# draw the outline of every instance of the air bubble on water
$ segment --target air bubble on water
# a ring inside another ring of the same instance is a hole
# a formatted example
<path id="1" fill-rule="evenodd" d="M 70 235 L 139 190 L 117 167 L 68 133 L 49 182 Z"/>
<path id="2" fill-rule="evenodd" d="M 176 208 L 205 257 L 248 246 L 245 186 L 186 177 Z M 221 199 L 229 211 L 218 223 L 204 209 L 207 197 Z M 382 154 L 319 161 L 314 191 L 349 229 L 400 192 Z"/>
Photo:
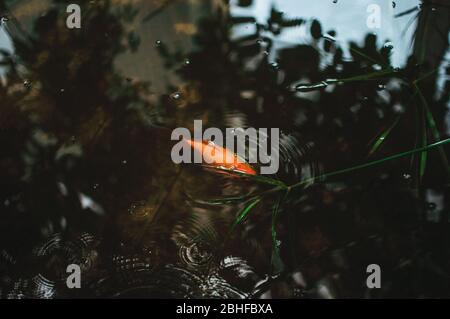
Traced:
<path id="1" fill-rule="evenodd" d="M 67 221 L 65 217 L 62 217 L 60 220 L 60 225 L 62 229 L 65 229 L 67 226 Z"/>
<path id="2" fill-rule="evenodd" d="M 137 207 L 135 204 L 133 204 L 128 208 L 128 212 L 132 214 L 133 214 L 135 210 Z"/>
<path id="3" fill-rule="evenodd" d="M 435 203 L 431 202 L 429 202 L 428 204 L 427 202 L 427 207 L 429 210 L 433 210 L 436 209 L 437 205 Z"/>
<path id="4" fill-rule="evenodd" d="M 270 65 L 273 69 L 277 70 L 279 67 L 278 63 L 274 62 L 273 61 Z"/>
<path id="5" fill-rule="evenodd" d="M 374 64 L 373 67 L 374 70 L 377 71 L 381 71 L 382 70 L 382 66 L 378 64 Z"/>

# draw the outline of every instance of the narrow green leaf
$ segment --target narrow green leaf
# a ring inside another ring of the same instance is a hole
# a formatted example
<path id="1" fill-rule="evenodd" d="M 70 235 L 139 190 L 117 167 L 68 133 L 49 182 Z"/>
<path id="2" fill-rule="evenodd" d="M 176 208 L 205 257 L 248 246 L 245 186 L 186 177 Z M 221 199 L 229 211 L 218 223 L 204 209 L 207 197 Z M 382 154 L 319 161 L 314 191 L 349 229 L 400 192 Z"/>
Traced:
<path id="1" fill-rule="evenodd" d="M 421 142 L 421 147 L 424 147 L 427 143 L 427 129 L 426 125 L 425 108 L 426 107 L 422 106 L 421 113 L 422 118 L 422 122 L 421 127 L 422 127 Z M 425 173 L 428 153 L 429 152 L 425 151 L 420 154 L 419 179 L 419 181 L 421 181 Z"/>
<path id="2" fill-rule="evenodd" d="M 327 179 L 327 178 L 351 172 L 381 164 L 386 162 L 404 157 L 411 155 L 428 151 L 432 149 L 437 148 L 450 143 L 450 138 L 445 139 L 431 144 L 429 144 L 424 147 L 417 148 L 399 153 L 376 160 L 365 163 L 351 167 L 324 174 L 307 179 L 294 184 L 288 187 L 289 189 L 305 185 L 309 183 L 313 182 L 317 180 Z"/>
<path id="3" fill-rule="evenodd" d="M 397 124 L 399 120 L 399 117 L 397 117 L 391 125 L 379 136 L 373 145 L 369 153 L 369 156 L 371 156 L 381 145 L 385 140 L 392 130 Z"/>
<path id="4" fill-rule="evenodd" d="M 245 219 L 251 210 L 261 201 L 261 197 L 257 197 L 245 206 L 245 207 L 240 213 L 235 221 L 232 226 L 232 230 Z"/>
<path id="5" fill-rule="evenodd" d="M 273 209 L 272 216 L 272 225 L 271 229 L 272 237 L 272 261 L 273 273 L 281 273 L 284 268 L 284 264 L 281 258 L 280 253 L 280 245 L 279 241 L 277 237 L 276 227 L 280 210 L 280 207 L 283 201 L 287 197 L 288 191 L 284 195 L 280 195 Z"/>
<path id="6" fill-rule="evenodd" d="M 440 140 L 441 138 L 433 115 L 431 111 L 425 98 L 421 92 L 420 89 L 417 84 L 414 84 L 414 85 L 416 92 L 419 96 L 425 109 L 427 121 L 430 128 L 433 139 L 435 142 Z M 439 152 L 441 159 L 443 165 L 446 170 L 448 176 L 450 179 L 450 167 L 448 159 L 443 147 L 439 147 Z M 420 80 L 426 77 L 425 76 L 419 79 Z"/>

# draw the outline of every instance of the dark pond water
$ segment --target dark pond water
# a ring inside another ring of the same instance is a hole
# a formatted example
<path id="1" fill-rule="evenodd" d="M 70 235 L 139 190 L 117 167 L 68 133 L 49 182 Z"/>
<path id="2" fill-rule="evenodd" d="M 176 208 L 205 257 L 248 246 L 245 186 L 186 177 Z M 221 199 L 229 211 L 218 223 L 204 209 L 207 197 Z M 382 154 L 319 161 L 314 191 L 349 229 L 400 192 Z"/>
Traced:
<path id="1" fill-rule="evenodd" d="M 449 5 L 444 1 L 346 1 L 342 0 L 304 1 L 227 1 L 127 0 L 81 1 L 81 29 L 66 27 L 68 1 L 0 1 L 0 277 L 0 298 L 144 297 L 149 298 L 335 298 L 450 297 L 449 152 Z M 171 131 L 177 127 L 194 128 L 194 120 L 202 120 L 204 128 L 280 128 L 280 166 L 277 173 L 260 179 L 192 164 L 175 165 L 171 159 Z M 68 289 L 66 268 L 71 263 L 82 267 L 82 289 Z M 381 265 L 382 288 L 368 289 L 366 268 L 371 264 Z"/>

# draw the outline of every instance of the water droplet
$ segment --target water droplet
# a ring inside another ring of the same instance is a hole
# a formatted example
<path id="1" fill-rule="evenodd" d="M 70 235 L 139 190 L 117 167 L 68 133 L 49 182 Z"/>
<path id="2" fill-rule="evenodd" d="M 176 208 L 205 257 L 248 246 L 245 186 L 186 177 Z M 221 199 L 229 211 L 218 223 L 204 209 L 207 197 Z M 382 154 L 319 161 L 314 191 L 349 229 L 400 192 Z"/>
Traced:
<path id="1" fill-rule="evenodd" d="M 437 208 L 435 207 L 438 205 L 434 204 L 436 203 L 431 202 L 427 203 L 427 207 L 429 210 L 433 210 Z"/>
<path id="2" fill-rule="evenodd" d="M 160 47 L 162 45 L 162 41 L 158 40 L 156 42 L 155 40 L 155 45 L 156 47 Z"/>
<path id="3" fill-rule="evenodd" d="M 392 1 L 392 8 L 395 8 L 396 6 L 396 2 L 394 1 Z"/>
<path id="4" fill-rule="evenodd" d="M 2 24 L 3 24 L 7 22 L 8 20 L 9 22 L 9 18 L 6 16 L 4 16 L 0 18 L 1 25 Z"/>
<path id="5" fill-rule="evenodd" d="M 339 1 L 337 0 L 333 0 L 333 4 L 334 2 L 335 4 Z"/>
<path id="6" fill-rule="evenodd" d="M 403 177 L 405 180 L 409 180 L 411 177 L 411 175 L 407 173 L 405 173 L 404 172 Z"/>
<path id="7" fill-rule="evenodd" d="M 191 63 L 189 59 L 185 59 L 184 62 L 185 65 L 189 65 Z"/>
<path id="8" fill-rule="evenodd" d="M 64 87 L 63 89 L 62 87 L 60 90 L 61 93 L 64 93 L 65 91 Z"/>
<path id="9" fill-rule="evenodd" d="M 272 69 L 277 70 L 279 68 L 279 64 L 275 62 L 272 62 L 270 65 Z"/>
<path id="10" fill-rule="evenodd" d="M 374 70 L 377 71 L 381 71 L 383 69 L 381 65 L 377 64 L 374 64 L 373 67 Z"/>
<path id="11" fill-rule="evenodd" d="M 126 165 L 124 164 L 127 164 L 127 160 L 123 160 L 122 163 L 122 164 Z"/>
<path id="12" fill-rule="evenodd" d="M 173 93 L 169 96 L 174 100 L 179 100 L 181 98 L 181 94 L 178 92 L 174 92 L 176 93 Z"/>
<path id="13" fill-rule="evenodd" d="M 99 184 L 97 183 L 96 182 L 93 186 L 94 191 L 95 190 L 99 188 Z"/>
<path id="14" fill-rule="evenodd" d="M 377 90 L 380 91 L 382 91 L 386 89 L 386 86 L 384 84 L 380 84 L 377 86 Z"/>

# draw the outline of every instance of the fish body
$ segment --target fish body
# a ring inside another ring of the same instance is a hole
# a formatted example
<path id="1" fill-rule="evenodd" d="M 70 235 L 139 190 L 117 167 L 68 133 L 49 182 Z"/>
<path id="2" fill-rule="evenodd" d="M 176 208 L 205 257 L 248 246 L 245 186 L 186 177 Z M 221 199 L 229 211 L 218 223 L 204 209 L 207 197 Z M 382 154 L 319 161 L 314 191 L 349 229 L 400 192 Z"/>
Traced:
<path id="1" fill-rule="evenodd" d="M 243 159 L 233 152 L 227 149 L 215 144 L 210 142 L 200 141 L 188 139 L 183 140 L 190 145 L 194 150 L 201 153 L 205 162 L 209 165 L 213 167 L 242 173 L 250 175 L 257 175 L 256 171 L 247 163 Z"/>

